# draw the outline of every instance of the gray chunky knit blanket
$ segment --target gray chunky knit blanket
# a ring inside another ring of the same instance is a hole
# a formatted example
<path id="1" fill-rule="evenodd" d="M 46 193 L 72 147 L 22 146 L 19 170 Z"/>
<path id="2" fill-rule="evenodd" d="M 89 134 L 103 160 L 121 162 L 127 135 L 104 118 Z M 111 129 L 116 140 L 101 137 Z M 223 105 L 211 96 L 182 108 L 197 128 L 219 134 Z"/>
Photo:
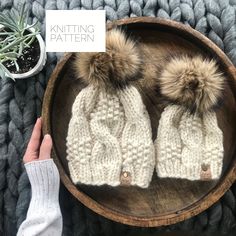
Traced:
<path id="1" fill-rule="evenodd" d="M 25 218 L 30 199 L 30 185 L 22 162 L 22 158 L 34 124 L 36 117 L 40 116 L 43 96 L 50 75 L 61 54 L 49 53 L 47 63 L 44 70 L 33 78 L 14 82 L 8 79 L 0 79 L 0 235 L 15 236 L 19 226 Z M 41 30 L 43 37 L 45 32 L 45 9 L 106 9 L 107 21 L 130 17 L 144 16 L 168 18 L 189 25 L 208 37 L 222 49 L 236 66 L 236 0 L 70 0 L 0 0 L 0 11 L 7 11 L 20 8 L 21 4 L 25 1 L 30 9 L 30 21 L 38 20 L 41 25 Z M 191 230 L 205 232 L 214 232 L 218 231 L 229 235 L 229 232 L 236 228 L 236 184 L 234 184 L 228 192 L 215 204 L 206 211 L 186 221 L 166 227 L 146 229 L 131 227 L 113 222 L 95 214 L 73 198 L 62 185 L 60 192 L 60 202 L 64 220 L 63 235 L 67 236 L 72 235 L 84 236 L 101 235 L 126 235 L 140 231 L 152 233 L 162 231 L 185 230 Z"/>

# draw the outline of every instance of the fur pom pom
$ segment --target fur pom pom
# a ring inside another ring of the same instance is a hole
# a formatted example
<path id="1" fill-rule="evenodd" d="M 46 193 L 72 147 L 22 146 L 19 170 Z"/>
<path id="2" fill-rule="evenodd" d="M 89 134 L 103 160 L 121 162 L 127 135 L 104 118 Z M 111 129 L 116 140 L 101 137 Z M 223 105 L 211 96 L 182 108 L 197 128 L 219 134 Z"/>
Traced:
<path id="1" fill-rule="evenodd" d="M 160 89 L 161 94 L 171 102 L 185 106 L 191 113 L 197 112 L 202 113 L 214 109 L 219 103 L 222 97 L 222 93 L 224 86 L 225 79 L 223 75 L 219 71 L 215 61 L 213 60 L 205 59 L 200 56 L 191 57 L 185 56 L 175 57 L 170 60 L 163 69 L 159 77 Z"/>
<path id="2" fill-rule="evenodd" d="M 93 84 L 96 86 L 102 86 L 116 88 L 122 88 L 126 86 L 130 81 L 137 79 L 137 76 L 140 71 L 141 60 L 139 52 L 132 40 L 127 38 L 125 34 L 120 30 L 114 29 L 107 32 L 106 39 L 106 52 L 94 52 L 78 53 L 76 56 L 75 67 L 80 77 L 88 84 Z"/>

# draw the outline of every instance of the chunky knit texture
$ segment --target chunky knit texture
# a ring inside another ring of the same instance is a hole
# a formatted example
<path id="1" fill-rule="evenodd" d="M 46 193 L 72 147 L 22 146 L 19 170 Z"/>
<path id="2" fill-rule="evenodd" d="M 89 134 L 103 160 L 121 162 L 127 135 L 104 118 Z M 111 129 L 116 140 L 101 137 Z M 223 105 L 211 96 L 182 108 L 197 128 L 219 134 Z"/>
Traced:
<path id="1" fill-rule="evenodd" d="M 90 85 L 82 90 L 77 96 L 73 104 L 72 111 L 72 116 L 69 125 L 67 139 L 67 157 L 71 178 L 75 184 L 81 183 L 95 185 L 102 185 L 107 184 L 113 186 L 124 184 L 136 185 L 144 188 L 148 186 L 151 180 L 154 168 L 154 147 L 152 141 L 152 135 L 150 121 L 149 117 L 140 95 L 135 87 L 130 86 L 122 90 L 114 91 L 107 91 Z M 124 181 L 126 177 L 129 181 Z"/>
<path id="2" fill-rule="evenodd" d="M 157 160 L 156 170 L 159 177 L 167 177 L 180 178 L 192 180 L 203 180 L 218 179 L 221 174 L 223 158 L 223 134 L 217 124 L 216 114 L 213 112 L 207 112 L 201 118 L 197 115 L 193 115 L 185 111 L 181 106 L 175 105 L 168 105 L 162 113 L 159 124 L 156 142 Z"/>

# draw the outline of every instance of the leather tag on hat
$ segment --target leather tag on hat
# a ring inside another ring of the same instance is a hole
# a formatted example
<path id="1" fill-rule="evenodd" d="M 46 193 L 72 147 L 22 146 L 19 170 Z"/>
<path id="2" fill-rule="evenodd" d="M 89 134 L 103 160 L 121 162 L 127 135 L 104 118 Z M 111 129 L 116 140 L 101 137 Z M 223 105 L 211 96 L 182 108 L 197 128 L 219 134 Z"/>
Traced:
<path id="1" fill-rule="evenodd" d="M 129 186 L 131 183 L 131 176 L 130 172 L 124 171 L 122 173 L 121 171 L 120 180 L 121 185 L 125 186 Z"/>
<path id="2" fill-rule="evenodd" d="M 208 181 L 206 180 L 211 180 L 212 178 L 212 176 L 210 166 L 209 164 L 202 164 L 201 167 L 200 179 L 203 180 Z"/>

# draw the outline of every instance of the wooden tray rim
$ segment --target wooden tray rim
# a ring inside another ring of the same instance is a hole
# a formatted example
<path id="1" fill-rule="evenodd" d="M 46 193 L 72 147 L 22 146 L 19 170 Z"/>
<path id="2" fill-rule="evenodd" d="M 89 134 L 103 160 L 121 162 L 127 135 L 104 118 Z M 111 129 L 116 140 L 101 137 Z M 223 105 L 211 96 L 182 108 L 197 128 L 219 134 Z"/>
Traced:
<path id="1" fill-rule="evenodd" d="M 108 208 L 100 204 L 86 194 L 79 190 L 75 186 L 67 175 L 63 167 L 59 158 L 57 156 L 54 147 L 52 151 L 52 156 L 58 168 L 62 182 L 65 185 L 69 192 L 83 204 L 95 212 L 107 218 L 125 224 L 144 227 L 154 227 L 173 224 L 187 219 L 200 213 L 208 208 L 221 198 L 228 189 L 229 189 L 236 179 L 236 163 L 234 160 L 234 164 L 222 178 L 216 186 L 206 195 L 194 203 L 181 210 L 176 212 L 149 217 L 139 217 L 131 215 L 127 215 Z M 143 23 L 146 24 L 155 24 L 187 33 L 190 36 L 202 42 L 220 58 L 221 63 L 224 63 L 228 73 L 231 75 L 236 82 L 236 69 L 232 63 L 222 50 L 216 46 L 213 42 L 197 31 L 188 26 L 186 26 L 180 23 L 169 20 L 151 17 L 137 17 L 135 18 L 130 18 L 118 20 L 107 24 L 107 30 L 117 25 L 118 26 Z M 46 89 L 43 101 L 42 113 L 43 123 L 43 134 L 47 133 L 51 134 L 51 128 L 50 123 L 51 117 L 50 110 L 53 99 L 54 87 L 59 75 L 60 71 L 74 53 L 65 53 L 65 55 L 55 68 L 51 76 Z"/>

